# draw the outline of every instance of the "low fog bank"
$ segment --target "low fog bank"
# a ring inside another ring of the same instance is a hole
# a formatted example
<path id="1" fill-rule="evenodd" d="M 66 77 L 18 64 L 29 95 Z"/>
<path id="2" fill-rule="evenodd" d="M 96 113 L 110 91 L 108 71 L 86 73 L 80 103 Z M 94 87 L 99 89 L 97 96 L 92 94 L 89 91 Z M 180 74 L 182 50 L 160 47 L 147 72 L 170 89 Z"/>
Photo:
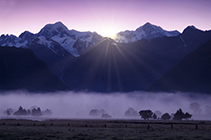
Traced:
<path id="1" fill-rule="evenodd" d="M 185 112 L 187 112 L 193 115 L 191 119 L 200 120 L 211 120 L 211 96 L 209 95 L 196 94 L 184 93 L 155 93 L 136 91 L 138 92 L 122 93 L 117 93 L 107 94 L 93 93 L 77 92 L 79 93 L 71 92 L 63 92 L 43 94 L 34 94 L 22 91 L 18 91 L 14 92 L 6 92 L 0 94 L 0 117 L 7 117 L 4 111 L 10 108 L 16 112 L 20 106 L 25 109 L 31 109 L 35 107 L 39 107 L 42 111 L 50 108 L 53 114 L 49 117 L 52 118 L 92 118 L 90 115 L 90 111 L 94 109 L 101 110 L 105 111 L 105 113 L 110 115 L 113 119 L 127 119 L 124 115 L 128 108 L 132 108 L 136 111 L 151 109 L 154 112 L 158 110 L 163 114 L 166 113 L 172 114 L 176 112 L 180 108 Z M 199 105 L 200 111 L 197 112 L 190 108 L 190 103 L 198 103 Z M 134 119 L 141 119 L 141 117 L 139 116 Z M 39 118 L 44 117 L 43 115 Z"/>

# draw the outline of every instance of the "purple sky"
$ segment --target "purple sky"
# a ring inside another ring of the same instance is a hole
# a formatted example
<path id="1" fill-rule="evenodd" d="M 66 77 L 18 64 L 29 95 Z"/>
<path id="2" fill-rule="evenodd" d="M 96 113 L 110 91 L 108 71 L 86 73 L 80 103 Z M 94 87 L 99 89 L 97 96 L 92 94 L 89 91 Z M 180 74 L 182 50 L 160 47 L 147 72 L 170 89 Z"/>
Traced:
<path id="1" fill-rule="evenodd" d="M 211 30 L 211 0 L 0 0 L 0 34 L 11 34 L 18 35 L 24 31 L 27 30 L 33 33 L 37 33 L 45 25 L 49 23 L 54 23 L 58 21 L 62 22 L 70 29 L 74 29 L 80 31 L 95 31 L 102 35 L 109 35 L 108 32 L 112 34 L 126 30 L 134 30 L 147 22 L 158 25 L 167 30 L 177 30 L 181 32 L 189 25 L 193 25 L 202 30 Z"/>

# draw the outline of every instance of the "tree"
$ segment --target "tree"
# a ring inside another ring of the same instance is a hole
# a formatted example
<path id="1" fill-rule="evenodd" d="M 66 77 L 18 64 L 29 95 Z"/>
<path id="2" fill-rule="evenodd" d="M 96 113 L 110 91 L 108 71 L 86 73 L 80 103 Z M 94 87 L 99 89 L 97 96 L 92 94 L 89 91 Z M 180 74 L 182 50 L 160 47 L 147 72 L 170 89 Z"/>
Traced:
<path id="1" fill-rule="evenodd" d="M 31 110 L 27 109 L 26 113 L 27 111 L 27 115 L 31 115 Z"/>
<path id="2" fill-rule="evenodd" d="M 191 103 L 189 107 L 193 112 L 195 114 L 200 114 L 202 110 L 200 107 L 200 104 L 196 102 L 192 102 L 194 103 Z"/>
<path id="3" fill-rule="evenodd" d="M 45 115 L 49 116 L 53 114 L 51 110 L 49 109 L 47 109 L 43 111 L 42 114 Z"/>
<path id="4" fill-rule="evenodd" d="M 184 119 L 189 119 L 193 116 L 192 115 L 186 112 L 184 115 Z"/>
<path id="5" fill-rule="evenodd" d="M 152 117 L 153 119 L 157 119 L 157 115 L 154 113 Z"/>
<path id="6" fill-rule="evenodd" d="M 139 113 L 141 117 L 145 120 L 149 120 L 147 119 L 152 118 L 153 112 L 150 110 L 141 110 Z"/>
<path id="7" fill-rule="evenodd" d="M 174 115 L 173 121 L 174 120 L 182 120 L 184 116 L 184 114 L 181 108 L 178 110 L 177 111 Z"/>
<path id="8" fill-rule="evenodd" d="M 96 117 L 100 116 L 101 114 L 99 110 L 97 109 L 92 109 L 91 111 L 90 109 L 89 116 Z"/>
<path id="9" fill-rule="evenodd" d="M 131 107 L 129 108 L 128 109 L 125 113 L 124 115 L 127 117 L 137 117 L 138 115 L 137 111 L 136 111 L 132 108 Z"/>
<path id="10" fill-rule="evenodd" d="M 185 119 L 189 119 L 193 116 L 192 115 L 186 112 L 185 114 L 182 110 L 183 109 L 181 109 L 177 110 L 177 111 L 174 115 L 173 121 L 174 120 L 180 120 Z"/>
<path id="11" fill-rule="evenodd" d="M 111 118 L 111 115 L 110 115 L 106 113 L 107 114 L 102 114 L 101 117 L 106 119 Z"/>
<path id="12" fill-rule="evenodd" d="M 37 109 L 35 108 L 32 109 L 31 114 L 32 116 L 36 116 L 37 117 L 42 116 L 42 113 L 40 108 L 38 107 Z"/>
<path id="13" fill-rule="evenodd" d="M 103 115 L 101 114 L 106 114 L 106 111 L 103 109 L 100 110 L 96 109 L 92 109 L 91 111 L 90 109 L 89 116 L 95 117 L 99 117 Z"/>
<path id="14" fill-rule="evenodd" d="M 161 118 L 163 120 L 170 120 L 171 118 L 171 116 L 167 113 L 166 113 L 162 115 Z"/>
<path id="15" fill-rule="evenodd" d="M 8 109 L 5 111 L 4 110 L 4 115 L 5 113 L 8 117 L 9 116 L 13 114 L 13 110 L 10 108 Z"/>
<path id="16" fill-rule="evenodd" d="M 20 106 L 18 110 L 19 111 L 14 112 L 14 115 L 21 116 L 26 116 L 27 115 L 27 111 Z"/>
<path id="17" fill-rule="evenodd" d="M 11 115 L 10 111 L 8 110 L 6 110 L 6 113 L 8 116 Z"/>

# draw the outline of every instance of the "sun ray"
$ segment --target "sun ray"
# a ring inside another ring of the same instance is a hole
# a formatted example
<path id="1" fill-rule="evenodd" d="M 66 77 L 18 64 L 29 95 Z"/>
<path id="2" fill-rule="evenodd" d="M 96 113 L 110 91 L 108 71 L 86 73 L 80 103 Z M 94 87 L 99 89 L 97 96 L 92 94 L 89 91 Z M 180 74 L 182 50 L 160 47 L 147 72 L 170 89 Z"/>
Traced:
<path id="1" fill-rule="evenodd" d="M 112 54 L 112 55 L 114 63 L 115 70 L 115 74 L 117 81 L 118 87 L 119 89 L 117 90 L 122 90 L 122 84 L 120 75 L 119 71 L 120 73 L 119 69 L 116 58 L 116 53 L 115 55 L 113 51 Z"/>

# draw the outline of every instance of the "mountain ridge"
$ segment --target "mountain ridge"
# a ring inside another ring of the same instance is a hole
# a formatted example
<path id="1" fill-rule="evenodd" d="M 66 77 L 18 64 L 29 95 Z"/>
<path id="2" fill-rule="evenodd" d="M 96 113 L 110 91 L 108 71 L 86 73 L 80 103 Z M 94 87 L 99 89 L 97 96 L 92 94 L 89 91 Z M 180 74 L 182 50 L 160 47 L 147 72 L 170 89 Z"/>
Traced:
<path id="1" fill-rule="evenodd" d="M 22 33 L 17 37 L 13 35 L 1 35 L 0 40 L 0 45 L 3 46 L 8 46 L 13 47 L 11 46 L 20 47 L 28 47 L 28 44 L 32 42 L 32 40 L 41 37 L 40 39 L 44 37 L 41 36 L 48 38 L 41 41 L 41 42 L 46 44 L 50 44 L 49 40 L 54 41 L 58 43 L 71 54 L 77 57 L 79 56 L 91 47 L 103 39 L 103 37 L 99 35 L 95 32 L 81 32 L 74 30 L 68 30 L 68 28 L 61 22 L 57 22 L 53 24 L 48 24 L 43 27 L 39 32 L 35 34 L 31 33 L 28 31 L 26 31 Z M 85 51 L 78 51 L 78 49 L 83 50 Z M 80 46 L 84 47 L 80 49 Z M 47 47 L 51 48 L 50 46 Z M 80 45 L 81 44 L 82 44 L 84 45 Z"/>
<path id="2" fill-rule="evenodd" d="M 172 31 L 168 31 L 164 30 L 159 26 L 153 25 L 150 23 L 148 22 L 142 26 L 138 27 L 135 31 L 130 31 L 128 30 L 117 33 L 114 39 L 116 42 L 121 43 L 130 43 L 138 41 L 136 40 L 147 39 L 151 39 L 158 38 L 166 36 L 169 37 L 176 36 L 180 34 L 181 33 L 176 30 Z"/>
<path id="3" fill-rule="evenodd" d="M 32 41 L 32 40 L 41 36 L 46 36 L 44 37 L 50 38 L 58 43 L 65 49 L 70 53 L 76 57 L 78 57 L 82 54 L 84 53 L 97 43 L 103 40 L 103 37 L 95 32 L 81 32 L 74 30 L 70 30 L 60 21 L 57 22 L 52 24 L 46 24 L 38 33 L 34 34 L 28 31 L 25 31 L 22 33 L 17 37 L 13 35 L 4 35 L 2 34 L 0 38 L 0 45 L 3 46 L 8 46 L 13 47 L 11 46 L 20 47 L 29 47 L 26 45 Z M 136 30 L 132 31 L 128 31 L 128 30 L 117 33 L 115 38 L 113 39 L 118 43 L 130 43 L 135 42 L 142 39 L 146 39 L 150 40 L 156 38 L 164 37 L 165 36 L 170 37 L 180 35 L 181 33 L 176 30 L 172 31 L 168 31 L 164 30 L 159 26 L 154 25 L 148 22 L 143 25 L 137 28 Z M 188 28 L 192 26 L 189 26 L 183 30 L 183 32 Z M 200 30 L 193 26 L 192 28 Z M 50 44 L 47 41 L 46 44 Z M 82 48 L 80 47 L 83 46 Z"/>
<path id="4" fill-rule="evenodd" d="M 91 48 L 88 52 L 74 59 L 68 61 L 68 65 L 64 69 L 62 73 L 62 79 L 71 89 L 79 91 L 82 90 L 88 91 L 103 92 L 127 92 L 136 90 L 145 90 L 149 88 L 151 84 L 152 84 L 187 55 L 188 54 L 196 49 L 198 46 L 211 39 L 211 32 L 203 32 L 190 28 L 189 32 L 185 32 L 179 36 L 169 37 L 156 38 L 151 40 L 143 39 L 133 43 L 119 44 L 113 40 L 108 38 L 96 46 Z M 190 38 L 186 37 L 190 36 Z"/>
<path id="5" fill-rule="evenodd" d="M 55 76 L 43 61 L 39 60 L 33 53 L 31 50 L 25 48 L 7 47 L 1 47 L 0 45 L 0 89 L 1 91 L 14 90 L 27 90 L 31 92 L 48 92 L 63 91 L 70 90 L 69 88 L 60 81 L 60 79 Z"/>
<path id="6" fill-rule="evenodd" d="M 190 53 L 194 51 L 203 44 L 211 40 L 211 31 L 203 31 L 191 26 L 186 27 L 183 32 L 178 35 L 169 36 L 167 35 L 163 36 L 162 32 L 166 33 L 161 27 L 152 25 L 148 23 L 143 27 L 141 27 L 137 30 L 153 32 L 148 36 L 156 37 L 151 39 L 147 38 L 128 43 L 119 43 L 110 38 L 100 36 L 96 33 L 88 32 L 79 32 L 75 30 L 69 30 L 65 25 L 60 22 L 53 24 L 49 24 L 43 27 L 37 34 L 33 34 L 28 31 L 23 32 L 19 37 L 6 35 L 2 35 L 0 38 L 0 43 L 5 45 L 10 43 L 10 46 L 5 46 L 5 48 L 12 47 L 15 43 L 19 45 L 15 48 L 24 48 L 32 51 L 37 58 L 45 63 L 52 73 L 58 77 L 61 82 L 73 90 L 81 91 L 80 90 L 100 92 L 127 92 L 137 90 L 146 90 L 155 82 Z M 160 34 L 157 35 L 154 29 L 161 30 Z"/>
<path id="7" fill-rule="evenodd" d="M 206 93 L 211 93 L 211 91 L 210 82 L 211 84 L 211 56 L 210 58 L 211 50 L 211 40 L 202 45 L 198 48 L 189 54 L 176 65 L 160 78 L 152 85 L 150 86 L 149 91 L 164 92 L 178 92 L 176 91 L 185 92 Z"/>

